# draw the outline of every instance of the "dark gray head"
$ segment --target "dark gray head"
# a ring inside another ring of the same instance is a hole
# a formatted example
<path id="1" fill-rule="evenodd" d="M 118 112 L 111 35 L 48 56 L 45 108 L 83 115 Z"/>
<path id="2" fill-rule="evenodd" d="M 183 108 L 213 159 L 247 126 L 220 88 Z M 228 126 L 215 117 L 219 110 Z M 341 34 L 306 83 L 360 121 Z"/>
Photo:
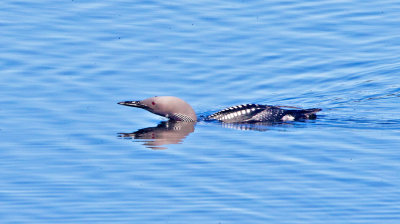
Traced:
<path id="1" fill-rule="evenodd" d="M 194 111 L 190 105 L 181 99 L 176 97 L 170 96 L 157 96 L 153 97 L 140 101 L 128 101 L 120 102 L 117 104 L 128 106 L 142 108 L 147 110 L 153 113 L 171 119 L 169 120 L 192 122 L 197 121 L 197 117 Z"/>

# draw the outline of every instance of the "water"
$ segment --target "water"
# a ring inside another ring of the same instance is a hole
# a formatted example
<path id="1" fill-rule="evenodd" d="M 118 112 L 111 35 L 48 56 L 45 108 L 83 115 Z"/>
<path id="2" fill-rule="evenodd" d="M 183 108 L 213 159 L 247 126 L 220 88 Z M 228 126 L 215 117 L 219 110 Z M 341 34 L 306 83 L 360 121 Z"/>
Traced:
<path id="1" fill-rule="evenodd" d="M 400 219 L 400 162 L 399 62 L 400 48 L 400 4 L 395 1 L 224 1 L 169 2 L 161 1 L 126 1 L 96 2 L 79 0 L 65 1 L 6 1 L 0 3 L 0 159 L 0 223 L 398 223 Z M 156 95 L 170 95 L 179 97 L 190 103 L 199 115 L 206 115 L 229 106 L 245 103 L 256 103 L 323 108 L 317 120 L 255 127 L 234 126 L 202 121 L 173 138 L 162 141 L 121 137 L 120 133 L 130 133 L 164 124 L 164 119 L 145 111 L 117 105 L 118 101 L 143 99 Z"/>

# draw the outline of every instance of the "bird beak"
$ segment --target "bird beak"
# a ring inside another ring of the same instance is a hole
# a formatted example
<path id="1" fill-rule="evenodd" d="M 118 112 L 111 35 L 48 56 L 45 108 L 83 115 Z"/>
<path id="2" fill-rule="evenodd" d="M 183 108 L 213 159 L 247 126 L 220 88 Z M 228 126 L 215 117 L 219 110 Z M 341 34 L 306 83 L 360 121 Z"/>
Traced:
<path id="1" fill-rule="evenodd" d="M 124 101 L 122 102 L 118 102 L 118 104 L 128 106 L 140 108 L 146 108 L 148 107 L 144 105 L 139 101 Z"/>

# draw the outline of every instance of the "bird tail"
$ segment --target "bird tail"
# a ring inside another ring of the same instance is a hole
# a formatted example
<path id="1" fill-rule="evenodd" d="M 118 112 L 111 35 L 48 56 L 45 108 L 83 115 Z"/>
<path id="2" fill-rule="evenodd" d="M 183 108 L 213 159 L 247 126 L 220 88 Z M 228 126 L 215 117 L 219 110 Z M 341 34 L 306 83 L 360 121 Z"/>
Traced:
<path id="1" fill-rule="evenodd" d="M 304 118 L 307 119 L 315 119 L 316 117 L 316 113 L 322 110 L 323 109 L 317 108 L 310 108 L 312 109 L 307 109 L 301 110 L 301 112 Z"/>

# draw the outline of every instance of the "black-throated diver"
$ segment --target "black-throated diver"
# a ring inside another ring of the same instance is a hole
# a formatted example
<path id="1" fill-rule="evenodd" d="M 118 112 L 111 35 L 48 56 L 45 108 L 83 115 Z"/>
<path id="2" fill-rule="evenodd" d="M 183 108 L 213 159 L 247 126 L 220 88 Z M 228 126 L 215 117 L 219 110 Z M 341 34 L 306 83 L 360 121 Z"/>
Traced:
<path id="1" fill-rule="evenodd" d="M 268 122 L 277 122 L 298 120 L 305 119 L 315 119 L 317 111 L 318 112 L 322 110 L 318 108 L 304 109 L 283 109 L 283 106 L 275 106 L 255 104 L 245 104 L 241 105 L 230 107 L 205 117 L 205 120 L 216 120 L 227 123 L 245 123 Z M 126 101 L 120 102 L 117 104 L 128 106 L 142 108 L 156 114 L 167 118 L 174 121 L 195 122 L 198 120 L 195 112 L 189 104 L 179 98 L 171 96 L 156 96 L 140 101 Z"/>

